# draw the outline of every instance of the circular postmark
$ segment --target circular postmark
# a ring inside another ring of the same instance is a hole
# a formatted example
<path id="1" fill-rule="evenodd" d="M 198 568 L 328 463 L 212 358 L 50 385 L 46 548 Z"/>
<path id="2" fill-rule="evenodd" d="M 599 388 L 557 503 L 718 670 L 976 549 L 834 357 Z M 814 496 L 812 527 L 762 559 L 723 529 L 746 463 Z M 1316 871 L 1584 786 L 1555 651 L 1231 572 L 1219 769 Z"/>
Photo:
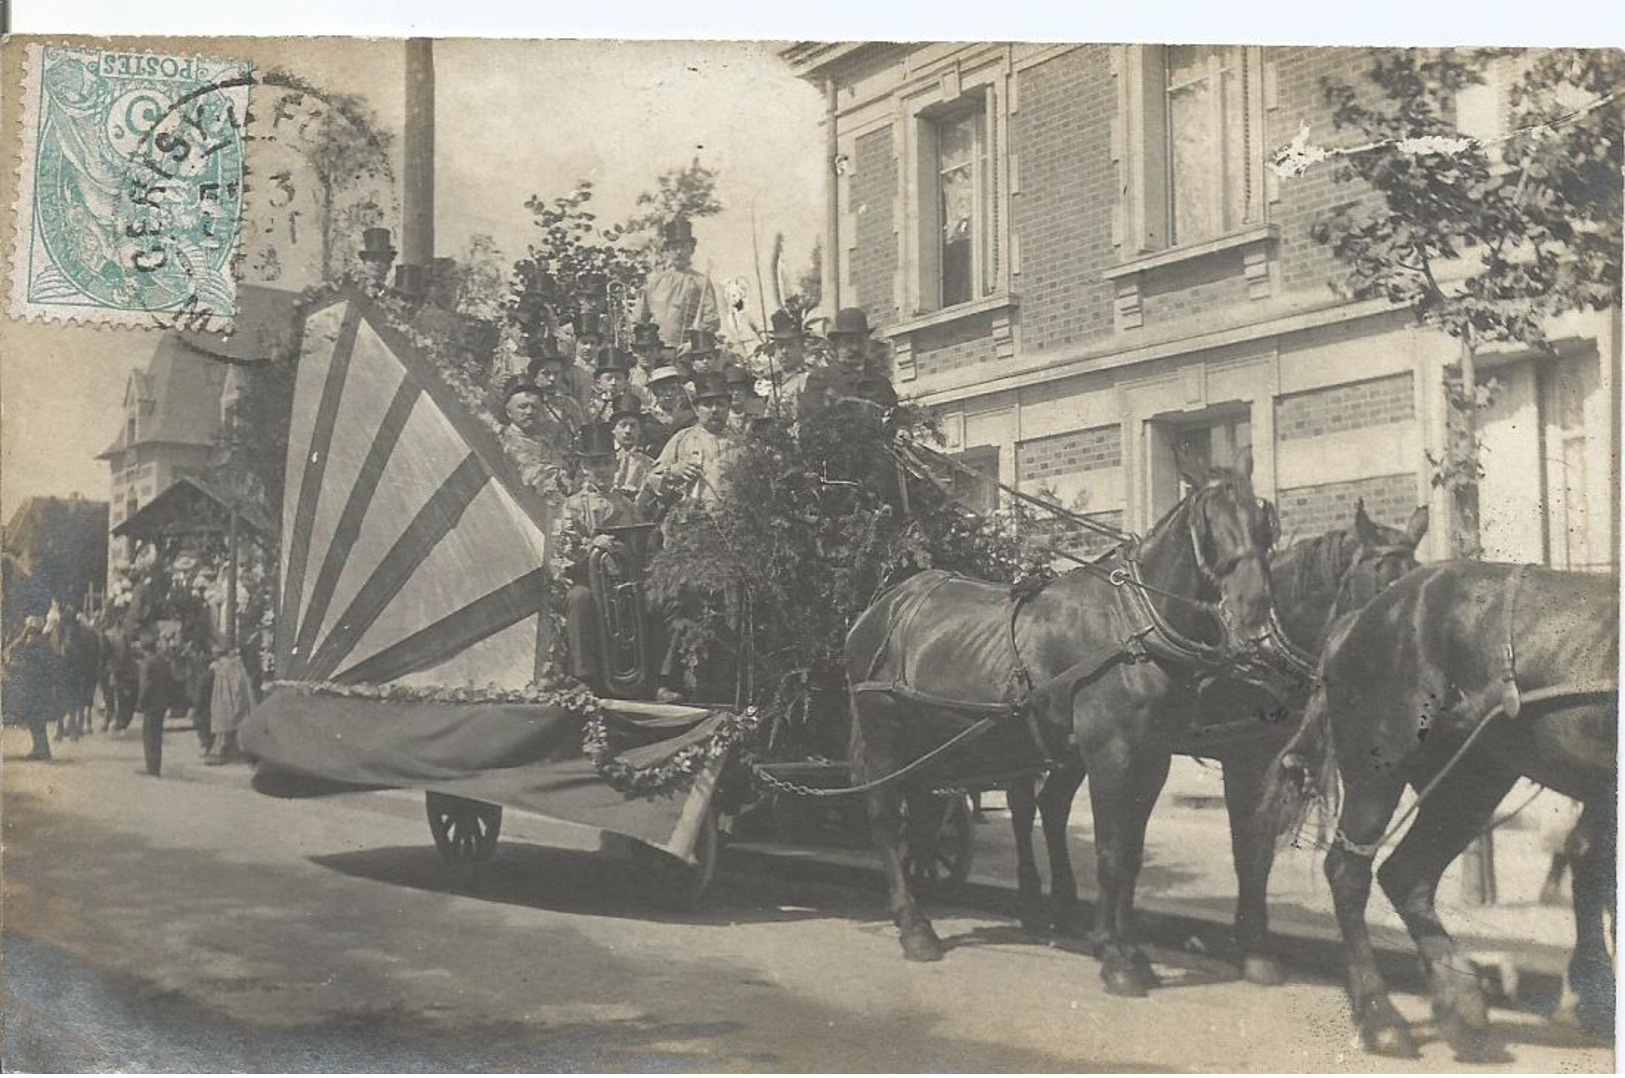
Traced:
<path id="1" fill-rule="evenodd" d="M 170 287 L 142 290 L 143 306 L 158 328 L 190 330 L 191 344 L 229 362 L 242 362 L 242 347 L 209 349 L 206 335 L 239 333 L 231 318 L 240 312 L 233 285 L 245 283 L 299 293 L 341 278 L 349 268 L 363 229 L 386 221 L 395 198 L 389 152 L 391 136 L 380 128 L 361 98 L 328 93 L 290 73 L 274 71 L 203 86 L 173 101 L 148 123 L 132 160 L 131 204 L 138 211 L 131 230 L 150 241 L 145 250 L 131 251 L 129 264 L 162 263 L 150 274 Z M 153 207 L 153 188 L 173 190 L 175 181 L 164 174 L 189 171 L 200 175 L 174 209 Z M 208 164 L 216 146 L 228 139 L 228 127 L 237 149 L 235 178 Z M 220 109 L 210 105 L 239 86 L 253 87 L 252 109 Z M 213 286 L 229 273 L 226 290 Z"/>

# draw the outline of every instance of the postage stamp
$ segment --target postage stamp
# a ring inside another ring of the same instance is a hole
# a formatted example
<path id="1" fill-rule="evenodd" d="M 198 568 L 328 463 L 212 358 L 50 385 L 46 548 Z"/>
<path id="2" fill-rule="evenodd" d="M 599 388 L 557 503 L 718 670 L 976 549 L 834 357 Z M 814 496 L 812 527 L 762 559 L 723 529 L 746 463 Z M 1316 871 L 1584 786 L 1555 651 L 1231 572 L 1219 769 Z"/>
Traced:
<path id="1" fill-rule="evenodd" d="M 16 209 L 18 215 L 11 303 L 14 316 L 120 325 L 161 323 L 195 329 L 227 330 L 236 311 L 233 264 L 243 215 L 245 138 L 251 68 L 238 60 L 40 44 L 29 49 L 24 98 L 23 141 Z"/>

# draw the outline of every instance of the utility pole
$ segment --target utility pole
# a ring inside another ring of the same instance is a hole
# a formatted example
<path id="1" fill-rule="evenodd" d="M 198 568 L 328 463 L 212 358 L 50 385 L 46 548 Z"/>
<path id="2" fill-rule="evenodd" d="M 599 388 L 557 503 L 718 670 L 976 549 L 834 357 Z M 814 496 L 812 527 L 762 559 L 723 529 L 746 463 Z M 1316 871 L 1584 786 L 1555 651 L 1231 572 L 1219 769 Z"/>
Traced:
<path id="1" fill-rule="evenodd" d="M 397 287 L 407 294 L 421 297 L 427 286 L 427 275 L 434 256 L 434 235 L 435 101 L 433 41 L 426 38 L 411 38 L 405 42 L 405 67 L 401 260 L 397 272 Z"/>

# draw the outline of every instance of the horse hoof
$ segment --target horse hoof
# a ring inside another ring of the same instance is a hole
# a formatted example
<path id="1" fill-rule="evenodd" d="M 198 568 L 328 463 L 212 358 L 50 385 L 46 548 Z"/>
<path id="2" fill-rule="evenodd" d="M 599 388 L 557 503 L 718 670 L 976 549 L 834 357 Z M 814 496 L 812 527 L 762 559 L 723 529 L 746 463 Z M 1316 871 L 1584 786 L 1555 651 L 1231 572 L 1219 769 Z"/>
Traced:
<path id="1" fill-rule="evenodd" d="M 902 946 L 905 958 L 907 961 L 924 963 L 941 961 L 945 955 L 939 943 L 904 940 Z"/>
<path id="2" fill-rule="evenodd" d="M 1105 930 L 1091 929 L 1082 936 L 1090 952 L 1097 958 L 1104 958 L 1110 939 L 1109 935 Z"/>
<path id="3" fill-rule="evenodd" d="M 1145 972 L 1136 968 L 1117 965 L 1109 965 L 1102 968 L 1101 975 L 1105 985 L 1106 992 L 1110 995 L 1127 998 L 1145 998 L 1153 985 L 1146 979 Z"/>
<path id="4" fill-rule="evenodd" d="M 940 941 L 928 926 L 922 930 L 906 932 L 899 938 L 906 960 L 914 962 L 940 962 L 945 955 Z"/>
<path id="5" fill-rule="evenodd" d="M 1285 972 L 1279 961 L 1272 956 L 1262 955 L 1250 955 L 1243 958 L 1242 971 L 1244 979 L 1251 984 L 1270 987 L 1282 985 L 1286 980 Z"/>
<path id="6" fill-rule="evenodd" d="M 1510 1062 L 1511 1057 L 1497 1037 L 1484 1024 L 1470 1024 L 1458 1017 L 1451 1016 L 1440 1020 L 1440 1033 L 1451 1047 L 1456 1062 L 1479 1065 Z"/>
<path id="7" fill-rule="evenodd" d="M 1361 1031 L 1362 1041 L 1370 1052 L 1387 1057 L 1412 1059 L 1419 1058 L 1418 1048 L 1405 1025 L 1364 1025 Z"/>

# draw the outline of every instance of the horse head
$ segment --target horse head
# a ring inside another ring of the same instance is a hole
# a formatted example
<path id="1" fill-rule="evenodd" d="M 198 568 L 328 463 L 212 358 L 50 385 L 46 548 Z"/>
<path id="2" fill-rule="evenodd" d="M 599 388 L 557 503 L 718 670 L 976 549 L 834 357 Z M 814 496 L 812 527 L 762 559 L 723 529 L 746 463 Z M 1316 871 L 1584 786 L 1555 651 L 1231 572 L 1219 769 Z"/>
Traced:
<path id="1" fill-rule="evenodd" d="M 1429 509 L 1424 505 L 1414 510 L 1404 529 L 1378 524 L 1368 516 L 1362 499 L 1357 502 L 1354 521 L 1347 533 L 1353 541 L 1353 550 L 1343 571 L 1328 622 L 1341 614 L 1364 607 L 1384 589 L 1417 567 L 1416 549 L 1429 527 Z"/>
<path id="2" fill-rule="evenodd" d="M 1415 548 L 1429 527 L 1426 506 L 1415 511 L 1404 529 L 1377 524 L 1366 513 L 1363 500 L 1357 503 L 1353 523 L 1318 536 L 1300 540 L 1278 552 L 1272 561 L 1271 572 L 1276 617 L 1269 641 L 1270 657 L 1288 686 L 1313 676 L 1329 627 L 1338 616 L 1364 606 L 1386 587 L 1416 567 Z"/>
<path id="3" fill-rule="evenodd" d="M 1255 495 L 1251 482 L 1251 453 L 1243 453 L 1239 468 L 1211 468 L 1203 475 L 1183 473 L 1192 491 L 1148 536 L 1145 563 L 1149 570 L 1159 557 L 1166 563 L 1163 571 L 1178 589 L 1181 585 L 1179 568 L 1186 563 L 1194 575 L 1192 599 L 1215 615 L 1224 633 L 1226 651 L 1233 655 L 1253 650 L 1268 635 L 1271 618 L 1271 585 L 1268 570 L 1269 552 L 1278 535 L 1279 525 L 1273 506 Z"/>

